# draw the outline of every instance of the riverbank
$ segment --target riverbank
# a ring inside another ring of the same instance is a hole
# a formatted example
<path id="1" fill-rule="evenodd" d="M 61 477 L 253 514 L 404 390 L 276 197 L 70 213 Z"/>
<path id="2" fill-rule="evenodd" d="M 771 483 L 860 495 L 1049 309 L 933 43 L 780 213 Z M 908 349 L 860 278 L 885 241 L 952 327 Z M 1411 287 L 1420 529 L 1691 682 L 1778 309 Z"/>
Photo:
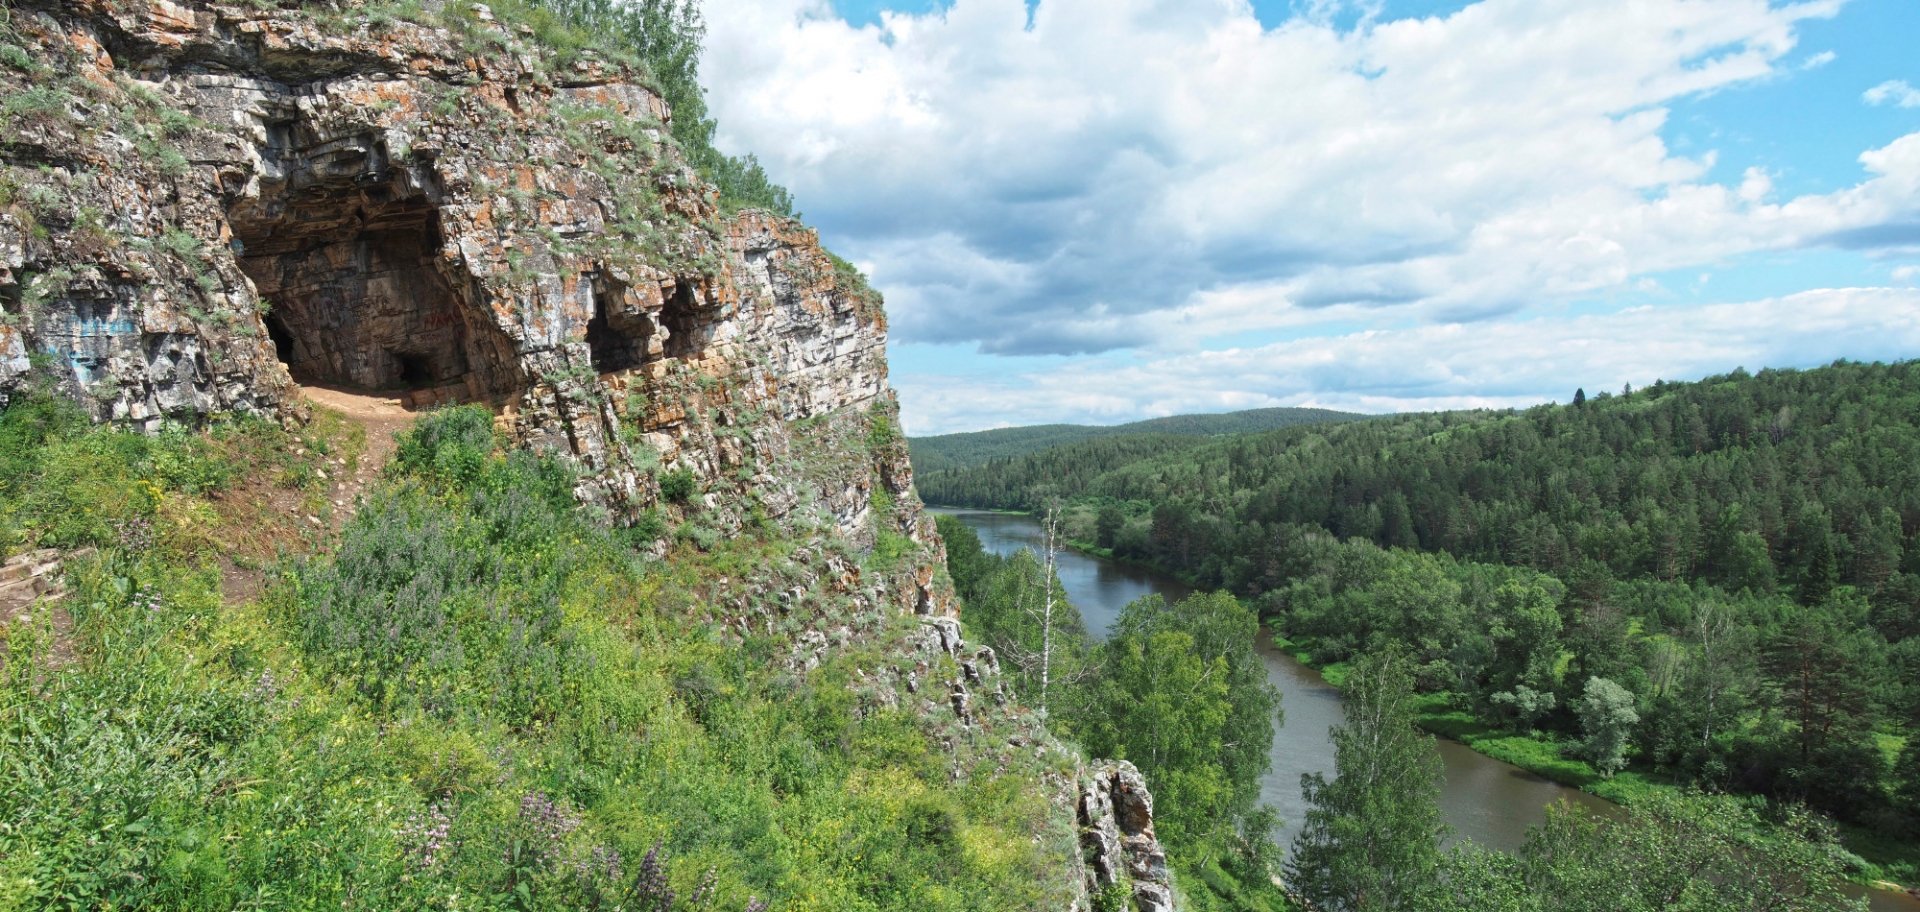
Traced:
<path id="1" fill-rule="evenodd" d="M 1441 750 L 1448 759 L 1450 787 L 1477 794 L 1476 800 L 1458 802 L 1450 809 L 1457 831 L 1482 843 L 1516 850 L 1523 837 L 1518 831 L 1539 821 L 1513 820 L 1513 808 L 1541 806 L 1515 794 L 1504 794 L 1527 771 L 1538 787 L 1561 791 L 1563 801 L 1628 804 L 1683 787 L 1645 768 L 1631 769 L 1605 780 L 1586 762 L 1562 755 L 1568 741 L 1489 726 L 1445 694 L 1424 696 L 1420 721 L 1424 729 L 1442 738 Z M 1061 578 L 1095 630 L 1125 602 L 1152 592 L 1174 601 L 1196 588 L 1191 578 L 1145 561 L 1127 559 L 1087 541 L 1068 540 L 1060 564 Z M 1852 865 L 1851 878 L 1862 888 L 1879 888 L 1872 894 L 1875 912 L 1920 912 L 1920 904 L 1888 889 L 1894 881 L 1920 882 L 1910 871 L 1920 870 L 1920 845 L 1881 838 L 1856 828 L 1842 827 L 1843 843 L 1860 861 Z M 1320 731 L 1340 721 L 1337 708 L 1328 716 L 1303 716 L 1297 710 L 1336 702 L 1348 668 L 1343 663 L 1315 664 L 1301 645 L 1278 637 L 1264 648 L 1275 662 L 1298 668 L 1297 680 L 1279 685 L 1297 698 L 1305 694 L 1306 706 L 1289 706 L 1287 726 Z M 1003 548 L 1038 548 L 1044 537 L 1030 512 L 947 508 L 975 519 L 968 524 Z M 1303 813 L 1292 785 L 1301 772 L 1330 771 L 1330 757 L 1323 768 L 1316 759 L 1291 758 L 1283 770 L 1281 755 L 1300 752 L 1297 739 L 1287 749 L 1276 748 L 1275 774 L 1285 782 L 1265 797 L 1292 817 Z M 1108 578 L 1116 574 L 1144 581 L 1129 588 Z M 1481 808 L 1498 808 L 1505 820 L 1488 820 Z M 1506 769 L 1512 775 L 1487 773 L 1493 765 Z"/>
<path id="2" fill-rule="evenodd" d="M 1456 704 L 1451 693 L 1422 694 L 1417 724 L 1427 732 L 1552 781 L 1626 807 L 1656 794 L 1683 792 L 1685 785 L 1650 770 L 1631 768 L 1603 778 L 1588 762 L 1569 755 L 1570 742 L 1539 733 L 1523 733 L 1490 724 Z M 1920 844 L 1893 839 L 1844 823 L 1838 825 L 1842 845 L 1858 862 L 1849 873 L 1854 882 L 1865 887 L 1897 893 L 1911 893 L 1907 884 L 1920 883 Z M 1309 644 L 1293 642 L 1274 629 L 1271 642 L 1304 665 L 1319 671 L 1330 686 L 1342 687 L 1349 666 L 1343 662 L 1315 664 Z"/>

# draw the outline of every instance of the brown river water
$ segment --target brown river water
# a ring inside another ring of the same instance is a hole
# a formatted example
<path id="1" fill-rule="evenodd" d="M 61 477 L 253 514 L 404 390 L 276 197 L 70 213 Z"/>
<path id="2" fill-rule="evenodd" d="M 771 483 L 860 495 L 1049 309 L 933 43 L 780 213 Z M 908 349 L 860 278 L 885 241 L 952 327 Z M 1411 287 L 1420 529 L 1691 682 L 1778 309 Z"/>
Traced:
<path id="1" fill-rule="evenodd" d="M 1510 851 L 1519 848 L 1529 828 L 1545 820 L 1547 807 L 1563 800 L 1598 813 L 1612 813 L 1614 804 L 1477 753 L 1456 742 L 1440 739 L 1438 743 L 1446 771 L 1439 804 L 1454 839 L 1468 839 L 1485 846 Z M 1343 721 L 1339 694 L 1317 672 L 1274 648 L 1263 633 L 1258 647 L 1270 680 L 1281 692 L 1285 723 L 1276 733 L 1271 751 L 1272 768 L 1262 783 L 1262 800 L 1277 807 L 1285 820 L 1279 838 L 1282 845 L 1290 844 L 1304 817 L 1305 807 L 1299 778 L 1309 772 L 1333 772 L 1333 745 L 1327 733 Z M 1143 568 L 1065 549 L 1057 557 L 1057 574 L 1094 638 L 1103 638 L 1127 603 L 1153 593 L 1175 602 L 1193 591 L 1178 579 Z M 1024 515 L 942 508 L 933 511 L 960 519 L 977 533 L 988 552 L 1007 556 L 1023 548 L 1039 551 L 1043 538 L 1039 525 Z M 1869 892 L 1872 912 L 1920 912 L 1920 902 L 1885 890 Z"/>

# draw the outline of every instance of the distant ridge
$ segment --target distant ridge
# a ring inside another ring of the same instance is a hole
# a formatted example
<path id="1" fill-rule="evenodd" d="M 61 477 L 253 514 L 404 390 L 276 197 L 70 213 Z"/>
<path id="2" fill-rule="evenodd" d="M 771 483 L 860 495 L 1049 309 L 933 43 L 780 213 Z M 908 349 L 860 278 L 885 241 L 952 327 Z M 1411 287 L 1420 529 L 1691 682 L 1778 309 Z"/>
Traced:
<path id="1" fill-rule="evenodd" d="M 1111 426 L 1052 424 L 909 438 L 912 462 L 918 474 L 980 466 L 996 459 L 1008 459 L 1091 439 L 1144 434 L 1198 437 L 1266 431 L 1295 426 L 1351 420 L 1368 416 L 1326 409 L 1275 407 L 1225 413 L 1176 415 Z"/>

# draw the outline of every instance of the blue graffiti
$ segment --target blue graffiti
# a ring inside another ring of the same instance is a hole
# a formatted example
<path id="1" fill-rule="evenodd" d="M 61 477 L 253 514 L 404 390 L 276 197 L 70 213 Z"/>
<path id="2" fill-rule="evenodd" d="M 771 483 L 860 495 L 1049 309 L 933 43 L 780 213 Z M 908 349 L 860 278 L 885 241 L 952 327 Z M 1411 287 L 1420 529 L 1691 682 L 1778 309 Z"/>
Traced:
<path id="1" fill-rule="evenodd" d="M 75 350 L 63 350 L 57 346 L 48 346 L 45 350 L 48 355 L 66 362 L 73 371 L 77 379 L 82 383 L 91 382 L 94 374 L 108 362 L 108 358 Z"/>
<path id="2" fill-rule="evenodd" d="M 110 320 L 101 318 L 73 318 L 70 322 L 70 331 L 79 338 L 99 337 L 130 334 L 136 331 L 135 323 L 129 319 Z"/>

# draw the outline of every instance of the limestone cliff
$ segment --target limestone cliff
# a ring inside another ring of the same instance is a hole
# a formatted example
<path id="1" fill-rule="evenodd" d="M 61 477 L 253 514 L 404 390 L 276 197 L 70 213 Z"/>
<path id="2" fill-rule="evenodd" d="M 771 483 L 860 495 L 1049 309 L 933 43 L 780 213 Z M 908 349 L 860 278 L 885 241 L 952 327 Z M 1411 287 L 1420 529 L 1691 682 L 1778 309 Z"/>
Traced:
<path id="1" fill-rule="evenodd" d="M 1143 783 L 1130 767 L 1081 765 L 999 686 L 993 656 L 962 641 L 936 535 L 918 505 L 888 383 L 880 298 L 799 223 L 753 210 L 728 216 L 668 136 L 668 108 L 638 75 L 587 53 L 556 61 L 525 31 L 472 4 L 438 6 L 415 22 L 364 5 L 146 0 L 15 0 L 0 40 L 0 399 L 45 377 L 104 420 L 150 429 L 238 412 L 302 421 L 301 385 L 396 391 L 412 406 L 486 402 L 513 441 L 566 455 L 581 467 L 579 495 L 617 521 L 695 542 L 760 526 L 815 538 L 784 562 L 744 579 L 708 580 L 699 608 L 727 624 L 791 633 L 796 668 L 829 650 L 876 642 L 885 615 L 921 615 L 918 635 L 888 645 L 863 686 L 874 705 L 913 705 L 956 726 L 954 773 L 1019 752 L 1054 758 L 1059 828 L 1084 848 L 1062 857 L 1064 894 L 1081 909 L 1119 889 L 1144 909 L 1168 909 L 1171 897 Z"/>

